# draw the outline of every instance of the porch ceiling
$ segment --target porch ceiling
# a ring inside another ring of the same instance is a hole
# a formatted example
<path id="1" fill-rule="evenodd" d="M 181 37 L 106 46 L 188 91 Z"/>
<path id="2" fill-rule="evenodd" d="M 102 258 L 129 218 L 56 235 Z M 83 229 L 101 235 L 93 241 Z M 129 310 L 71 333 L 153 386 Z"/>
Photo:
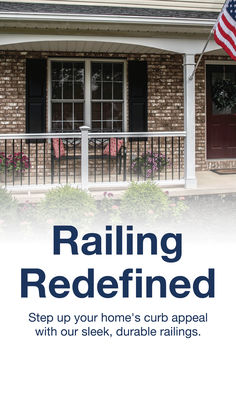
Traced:
<path id="1" fill-rule="evenodd" d="M 38 51 L 61 52 L 83 52 L 90 53 L 88 52 L 103 53 L 139 53 L 137 54 L 165 53 L 165 51 L 160 49 L 143 46 L 142 45 L 122 44 L 113 42 L 79 41 L 39 41 L 37 42 L 33 42 L 15 43 L 7 45 L 4 45 L 4 50 L 19 51 Z"/>

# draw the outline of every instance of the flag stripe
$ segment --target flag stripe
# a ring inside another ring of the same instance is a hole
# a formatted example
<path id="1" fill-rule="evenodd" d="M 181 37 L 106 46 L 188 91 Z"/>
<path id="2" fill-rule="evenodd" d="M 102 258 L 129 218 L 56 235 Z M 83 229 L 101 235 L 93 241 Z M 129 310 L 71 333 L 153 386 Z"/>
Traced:
<path id="1" fill-rule="evenodd" d="M 217 32 L 214 33 L 214 38 L 217 44 L 221 46 L 233 60 L 236 60 L 236 51 L 232 49 L 231 51 L 231 49 L 232 47 L 226 44 L 226 40 L 222 39 L 219 38 Z"/>
<path id="2" fill-rule="evenodd" d="M 222 37 L 223 38 L 224 38 L 231 44 L 234 49 L 235 47 L 235 37 L 226 27 L 226 31 L 224 30 L 222 25 L 220 23 L 217 28 L 220 33 Z"/>
<path id="3" fill-rule="evenodd" d="M 218 24 L 221 24 L 223 22 L 232 33 L 236 36 L 236 28 L 233 26 L 232 25 L 227 18 L 225 14 L 223 14 L 221 19 Z"/>
<path id="4" fill-rule="evenodd" d="M 216 36 L 218 40 L 226 46 L 228 50 L 230 50 L 232 54 L 236 55 L 236 49 L 227 41 L 228 40 L 224 38 L 219 31 L 217 27 L 217 29 L 215 33 Z"/>

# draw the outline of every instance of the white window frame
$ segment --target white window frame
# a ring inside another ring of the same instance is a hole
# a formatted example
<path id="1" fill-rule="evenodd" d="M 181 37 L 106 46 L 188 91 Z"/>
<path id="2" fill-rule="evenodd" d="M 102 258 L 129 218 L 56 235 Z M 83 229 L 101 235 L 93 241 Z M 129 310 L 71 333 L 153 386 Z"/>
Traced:
<path id="1" fill-rule="evenodd" d="M 91 128 L 92 109 L 91 90 L 91 66 L 92 62 L 99 62 L 104 63 L 108 62 L 115 63 L 123 63 L 124 67 L 123 82 L 123 116 L 122 114 L 123 122 L 123 130 L 126 131 L 128 130 L 127 112 L 127 60 L 118 59 L 112 58 L 114 59 L 84 58 L 76 58 L 52 57 L 48 59 L 48 64 L 47 85 L 48 97 L 47 104 L 48 110 L 47 114 L 48 118 L 48 132 L 52 132 L 52 119 L 51 110 L 52 92 L 51 69 L 51 64 L 56 61 L 63 62 L 85 62 L 85 84 L 84 107 L 84 124 L 90 128 Z"/>

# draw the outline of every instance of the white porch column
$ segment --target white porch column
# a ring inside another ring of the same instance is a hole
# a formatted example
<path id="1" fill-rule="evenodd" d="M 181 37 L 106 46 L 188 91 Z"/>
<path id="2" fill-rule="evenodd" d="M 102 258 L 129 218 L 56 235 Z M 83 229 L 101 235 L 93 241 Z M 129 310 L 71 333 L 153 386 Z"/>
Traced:
<path id="1" fill-rule="evenodd" d="M 195 56 L 192 54 L 185 54 L 184 57 L 184 126 L 186 133 L 184 152 L 185 162 L 185 187 L 190 189 L 192 188 L 196 188 L 197 184 L 195 170 L 195 75 L 190 81 L 190 77 L 194 71 L 195 65 Z"/>
<path id="2" fill-rule="evenodd" d="M 81 181 L 82 189 L 88 189 L 88 168 L 89 164 L 88 157 L 88 131 L 90 128 L 86 126 L 81 126 L 83 127 L 80 127 L 82 139 L 81 137 Z"/>

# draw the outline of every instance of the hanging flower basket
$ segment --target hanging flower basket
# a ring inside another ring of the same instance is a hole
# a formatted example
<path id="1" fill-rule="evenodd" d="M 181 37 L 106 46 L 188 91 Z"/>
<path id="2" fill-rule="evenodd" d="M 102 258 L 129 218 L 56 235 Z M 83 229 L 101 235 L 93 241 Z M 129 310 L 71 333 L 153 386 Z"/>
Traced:
<path id="1" fill-rule="evenodd" d="M 221 111 L 228 108 L 228 109 L 232 109 L 236 104 L 236 84 L 229 80 L 218 80 L 214 83 L 213 88 L 212 95 L 212 99 L 217 109 L 217 110 Z"/>

